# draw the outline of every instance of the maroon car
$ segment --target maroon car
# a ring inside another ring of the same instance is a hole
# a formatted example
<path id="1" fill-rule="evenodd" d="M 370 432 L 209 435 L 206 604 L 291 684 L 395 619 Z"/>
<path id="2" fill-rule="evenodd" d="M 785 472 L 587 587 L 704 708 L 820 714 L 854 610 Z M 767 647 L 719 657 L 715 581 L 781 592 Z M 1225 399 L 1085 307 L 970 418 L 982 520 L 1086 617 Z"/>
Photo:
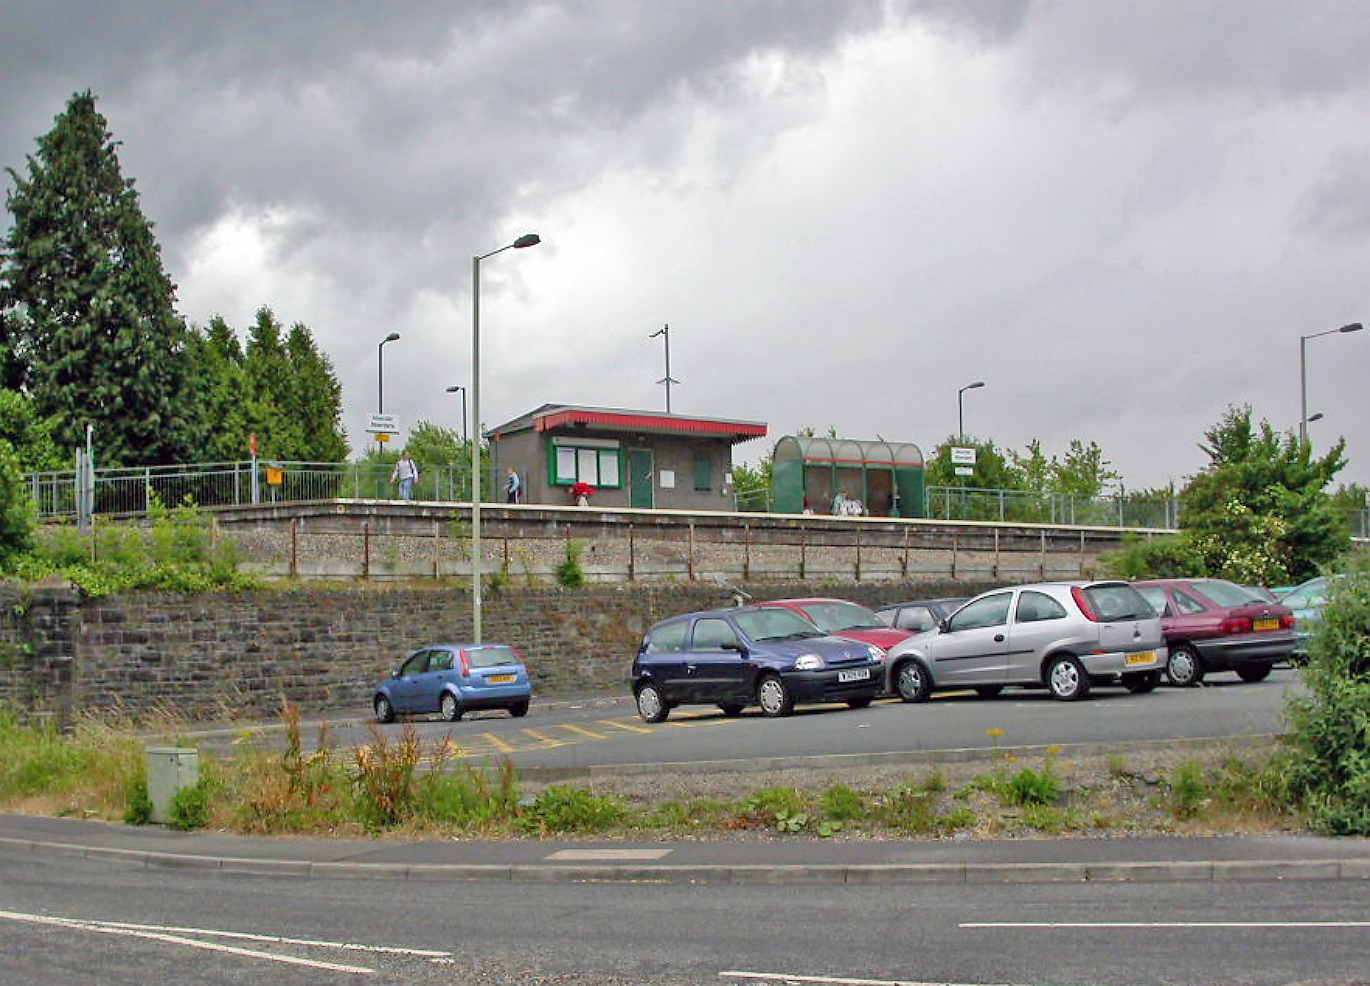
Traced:
<path id="1" fill-rule="evenodd" d="M 1290 660 L 1296 643 L 1293 612 L 1287 607 L 1262 598 L 1252 590 L 1221 579 L 1171 579 L 1140 581 L 1132 584 L 1161 615 L 1163 632 L 1169 652 L 1165 675 L 1174 686 L 1196 686 L 1208 672 L 1235 671 L 1246 683 L 1266 679 L 1275 663 Z"/>
<path id="2" fill-rule="evenodd" d="M 883 652 L 910 636 L 911 631 L 895 629 L 887 625 L 870 609 L 849 601 L 830 598 L 800 598 L 767 601 L 758 605 L 784 608 L 796 613 L 830 636 L 854 640 L 875 646 Z"/>

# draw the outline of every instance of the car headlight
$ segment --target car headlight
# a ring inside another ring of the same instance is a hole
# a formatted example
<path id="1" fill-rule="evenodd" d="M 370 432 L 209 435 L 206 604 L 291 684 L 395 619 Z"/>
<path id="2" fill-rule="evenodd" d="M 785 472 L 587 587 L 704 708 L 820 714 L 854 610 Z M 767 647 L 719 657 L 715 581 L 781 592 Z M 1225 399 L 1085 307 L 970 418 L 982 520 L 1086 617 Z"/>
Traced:
<path id="1" fill-rule="evenodd" d="M 883 662 L 885 655 L 885 651 L 874 645 L 866 645 L 871 659 L 876 662 Z"/>
<path id="2" fill-rule="evenodd" d="M 794 666 L 796 670 L 803 671 L 809 671 L 820 670 L 825 667 L 825 661 L 819 654 L 805 654 L 796 659 Z"/>

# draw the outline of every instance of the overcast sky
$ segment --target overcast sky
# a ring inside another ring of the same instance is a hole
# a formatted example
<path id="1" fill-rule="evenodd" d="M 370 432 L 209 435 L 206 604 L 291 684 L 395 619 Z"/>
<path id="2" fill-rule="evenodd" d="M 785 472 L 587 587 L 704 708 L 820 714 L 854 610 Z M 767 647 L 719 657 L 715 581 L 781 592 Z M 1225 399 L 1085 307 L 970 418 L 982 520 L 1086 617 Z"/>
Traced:
<path id="1" fill-rule="evenodd" d="M 1103 2 L 736 0 L 401 3 L 7 0 L 0 8 L 0 164 L 19 170 L 74 91 L 93 90 L 156 231 L 183 316 L 200 325 L 217 313 L 243 331 L 264 303 L 286 324 L 303 321 L 332 360 L 344 389 L 344 423 L 355 451 L 377 398 L 377 343 L 393 330 L 403 338 L 384 347 L 385 411 L 459 428 L 461 402 L 445 388 L 471 382 L 471 260 L 534 230 L 544 243 L 481 264 L 482 419 L 493 426 L 546 402 L 664 410 L 662 325 L 670 325 L 673 412 L 766 422 L 769 436 L 737 447 L 737 458 L 752 462 L 801 426 L 935 447 L 957 430 L 958 387 L 984 380 L 964 397 L 966 432 L 1018 451 L 1036 437 L 1055 456 L 1074 438 L 1098 442 L 1131 489 L 1182 482 L 1206 462 L 1197 444 L 1230 404 L 1247 404 L 1280 429 L 1298 429 L 1300 337 L 1370 317 L 1370 12 L 1362 1 Z M 1344 434 L 1351 463 L 1339 478 L 1370 485 L 1370 330 L 1307 341 L 1309 430 L 1320 449 Z"/>

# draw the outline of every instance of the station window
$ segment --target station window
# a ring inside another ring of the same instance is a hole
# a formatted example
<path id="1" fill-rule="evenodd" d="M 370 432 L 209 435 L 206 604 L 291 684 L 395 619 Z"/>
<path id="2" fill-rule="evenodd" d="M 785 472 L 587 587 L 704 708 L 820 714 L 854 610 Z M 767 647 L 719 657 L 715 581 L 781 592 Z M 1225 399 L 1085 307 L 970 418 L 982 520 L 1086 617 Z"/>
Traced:
<path id="1" fill-rule="evenodd" d="M 581 481 L 597 488 L 614 488 L 622 486 L 620 450 L 615 448 L 582 447 L 570 445 L 557 445 L 552 447 L 552 485 L 569 486 Z"/>

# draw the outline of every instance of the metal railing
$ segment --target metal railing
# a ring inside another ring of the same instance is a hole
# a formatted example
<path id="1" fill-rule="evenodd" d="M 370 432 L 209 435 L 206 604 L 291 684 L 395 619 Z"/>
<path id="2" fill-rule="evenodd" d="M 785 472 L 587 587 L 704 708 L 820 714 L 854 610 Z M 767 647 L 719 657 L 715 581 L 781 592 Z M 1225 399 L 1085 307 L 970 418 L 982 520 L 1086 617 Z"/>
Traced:
<path id="1" fill-rule="evenodd" d="M 188 502 L 204 507 L 341 498 L 398 500 L 398 488 L 390 482 L 391 465 L 380 463 L 329 463 L 248 461 L 95 470 L 94 511 L 103 514 L 146 514 L 155 501 L 169 508 Z M 1008 523 L 1177 529 L 1181 509 L 1177 497 L 1128 496 L 1089 498 L 1063 494 L 977 488 L 932 486 L 926 489 L 926 516 L 933 519 L 976 520 Z M 41 518 L 50 519 L 76 516 L 76 471 L 28 473 L 25 478 Z M 419 464 L 420 474 L 412 493 L 415 500 L 461 502 L 470 500 L 469 464 Z M 739 511 L 770 511 L 773 503 L 769 490 L 736 494 L 735 503 Z M 1347 514 L 1354 538 L 1370 539 L 1370 507 Z M 482 502 L 499 502 L 501 486 L 493 468 L 482 479 Z"/>

